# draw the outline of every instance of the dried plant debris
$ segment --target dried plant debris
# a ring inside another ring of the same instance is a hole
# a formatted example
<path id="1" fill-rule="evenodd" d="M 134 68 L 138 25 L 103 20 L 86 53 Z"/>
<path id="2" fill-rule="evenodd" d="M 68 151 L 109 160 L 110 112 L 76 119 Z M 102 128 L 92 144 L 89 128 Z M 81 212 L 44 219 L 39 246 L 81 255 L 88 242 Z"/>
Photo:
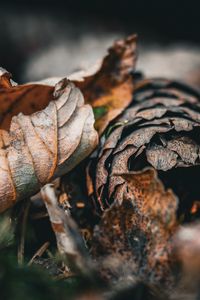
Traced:
<path id="1" fill-rule="evenodd" d="M 192 167 L 198 167 L 200 162 L 199 155 L 199 149 L 200 141 L 199 137 L 200 127 L 200 95 L 194 90 L 183 84 L 162 79 L 154 80 L 142 80 L 137 83 L 137 87 L 134 93 L 134 100 L 132 105 L 108 128 L 105 140 L 100 148 L 96 158 L 94 158 L 89 171 L 89 175 L 88 183 L 98 206 L 103 210 L 111 205 L 113 201 L 121 203 L 123 199 L 123 191 L 127 181 L 120 174 L 132 171 L 142 170 L 146 166 L 151 166 L 158 170 L 159 176 L 163 177 L 166 182 L 166 175 L 173 171 L 181 169 L 183 173 L 188 169 L 189 173 Z M 177 193 L 179 197 L 178 191 L 173 191 Z M 95 167 L 95 171 L 93 175 L 93 171 Z M 193 168 L 194 172 L 197 168 Z"/>
<path id="2" fill-rule="evenodd" d="M 163 79 L 145 79 L 138 73 L 134 72 L 136 59 L 136 36 L 132 35 L 126 39 L 115 42 L 101 63 L 90 73 L 72 74 L 71 79 L 52 78 L 38 82 L 19 85 L 12 81 L 10 73 L 0 69 L 0 126 L 1 144 L 0 189 L 0 213 L 10 207 L 18 200 L 25 198 L 29 204 L 29 198 L 41 189 L 41 193 L 34 196 L 27 210 L 23 209 L 23 200 L 10 211 L 19 210 L 17 227 L 21 228 L 21 270 L 23 277 L 26 272 L 23 266 L 27 262 L 30 269 L 30 276 L 36 277 L 38 273 L 31 273 L 32 265 L 45 269 L 58 280 L 62 277 L 65 281 L 63 287 L 48 279 L 52 289 L 52 299 L 56 299 L 53 291 L 63 299 L 139 299 L 199 299 L 199 237 L 200 197 L 198 180 L 200 173 L 200 98 L 199 92 L 182 83 Z M 10 262 L 3 262 L 1 254 L 17 248 L 16 238 L 9 215 L 1 224 L 2 230 L 8 232 L 0 240 L 0 276 L 5 282 Z M 27 255 L 27 239 L 32 238 L 28 230 L 32 225 L 35 236 L 35 248 Z M 46 286 L 47 281 L 38 276 L 38 280 Z M 58 251 L 61 255 L 61 261 L 56 259 Z M 97 149 L 98 135 L 102 136 Z M 14 276 L 17 269 L 13 266 Z M 76 287 L 71 283 L 75 279 Z"/>
<path id="3" fill-rule="evenodd" d="M 135 91 L 133 104 L 126 109 L 122 115 L 111 124 L 101 141 L 99 149 L 93 157 L 88 168 L 87 184 L 90 197 L 97 213 L 102 215 L 101 220 L 94 232 L 94 241 L 93 254 L 100 261 L 107 261 L 102 266 L 102 275 L 111 280 L 119 279 L 122 275 L 126 277 L 131 274 L 148 282 L 160 283 L 172 286 L 173 278 L 174 259 L 172 253 L 173 242 L 172 238 L 178 228 L 180 222 L 187 222 L 193 220 L 199 213 L 198 203 L 200 195 L 198 191 L 198 179 L 200 172 L 199 164 L 200 134 L 200 95 L 196 91 L 181 83 L 160 79 L 149 80 L 145 79 L 137 82 L 137 87 Z M 119 261 L 112 265 L 109 261 Z"/>
<path id="4" fill-rule="evenodd" d="M 20 267 L 15 264 L 11 258 L 0 256 L 0 279 L 1 299 L 13 300 L 11 299 L 19 300 L 23 299 L 38 300 L 52 300 L 59 299 L 63 300 L 90 299 L 85 296 L 90 293 L 92 296 L 92 288 L 87 288 L 90 283 L 86 280 L 81 278 L 79 279 L 70 279 L 65 281 L 57 280 L 53 280 L 52 277 L 48 276 L 47 273 L 38 268 L 34 268 L 25 266 Z M 99 293 L 97 289 L 94 292 Z M 86 298 L 80 298 L 84 296 Z"/>
<path id="5" fill-rule="evenodd" d="M 86 250 L 82 239 L 75 222 L 72 219 L 69 210 L 66 214 L 63 209 L 60 208 L 58 204 L 58 200 L 55 193 L 54 186 L 51 184 L 47 184 L 42 188 L 41 193 L 47 209 L 53 230 L 54 230 L 57 242 L 58 249 L 61 255 L 63 255 L 70 265 L 71 268 L 80 270 L 83 272 L 88 273 L 90 268 L 88 264 L 88 258 Z"/>
<path id="6" fill-rule="evenodd" d="M 157 177 L 154 169 L 150 168 L 143 171 L 131 172 L 121 175 L 126 181 L 126 187 L 123 191 L 123 201 L 121 205 L 114 205 L 104 213 L 99 225 L 95 227 L 92 252 L 95 257 L 100 259 L 100 266 L 102 275 L 111 280 L 136 280 L 140 279 L 152 283 L 170 281 L 171 272 L 170 268 L 171 258 L 172 237 L 177 227 L 176 218 L 177 200 L 171 190 L 165 190 L 162 183 Z"/>
<path id="7" fill-rule="evenodd" d="M 137 58 L 137 35 L 132 35 L 126 38 L 116 41 L 108 50 L 108 54 L 91 69 L 75 73 L 70 75 L 69 78 L 82 92 L 86 103 L 90 104 L 93 108 L 96 120 L 95 127 L 100 134 L 102 134 L 109 123 L 111 121 L 115 118 L 129 105 L 132 100 L 132 96 L 134 87 L 134 83 L 133 72 L 134 72 Z M 55 85 L 61 78 L 54 77 L 41 81 L 50 86 Z"/>
<path id="8" fill-rule="evenodd" d="M 91 104 L 94 109 L 96 117 L 95 127 L 101 135 L 109 123 L 109 122 L 118 116 L 131 102 L 134 85 L 133 84 L 132 74 L 135 68 L 136 60 L 137 56 L 136 51 L 136 35 L 132 35 L 125 39 L 116 41 L 108 51 L 108 53 L 102 61 L 100 69 L 93 75 L 85 77 L 82 82 L 75 81 L 76 84 L 81 90 L 87 103 Z"/>
<path id="9" fill-rule="evenodd" d="M 40 84 L 28 84 L 20 86 L 12 86 L 8 73 L 2 71 L 1 80 L 0 96 L 1 118 L 1 155 L 0 180 L 1 184 L 0 195 L 0 211 L 3 211 L 14 204 L 18 200 L 34 194 L 45 184 L 51 180 L 68 172 L 91 152 L 97 144 L 98 138 L 97 133 L 94 128 L 94 116 L 90 105 L 85 105 L 83 97 L 79 89 L 74 86 L 74 84 L 65 79 L 61 80 L 54 88 Z M 31 114 L 30 113 L 42 108 L 42 110 Z M 10 126 L 9 132 L 6 130 Z M 46 104 L 47 108 L 43 108 Z M 20 110 L 20 114 L 16 115 Z"/>
<path id="10" fill-rule="evenodd" d="M 32 195 L 38 191 L 41 186 L 53 179 L 64 174 L 69 171 L 82 160 L 90 154 L 97 144 L 98 140 L 97 134 L 93 127 L 94 117 L 90 105 L 84 103 L 83 94 L 87 103 L 92 104 L 96 119 L 95 126 L 101 134 L 110 121 L 121 113 L 132 99 L 133 83 L 131 73 L 134 69 L 136 58 L 136 35 L 117 41 L 109 50 L 108 54 L 103 60 L 101 66 L 93 75 L 87 76 L 81 81 L 73 80 L 81 91 L 66 79 L 56 79 L 44 80 L 40 82 L 18 85 L 11 80 L 11 75 L 2 68 L 0 72 L 0 102 L 1 114 L 0 118 L 1 134 L 1 169 L 0 178 L 1 182 L 0 203 L 0 211 L 3 211 L 14 204 L 16 200 Z"/>

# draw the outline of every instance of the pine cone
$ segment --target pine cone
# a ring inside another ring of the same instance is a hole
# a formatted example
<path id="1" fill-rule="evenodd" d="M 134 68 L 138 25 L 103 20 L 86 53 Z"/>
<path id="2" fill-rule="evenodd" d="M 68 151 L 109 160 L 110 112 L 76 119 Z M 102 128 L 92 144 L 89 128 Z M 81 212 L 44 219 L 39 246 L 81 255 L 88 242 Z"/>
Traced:
<path id="1" fill-rule="evenodd" d="M 154 79 L 152 80 L 142 80 L 138 82 L 135 90 L 132 105 L 116 120 L 110 126 L 101 141 L 100 149 L 90 164 L 88 171 L 88 189 L 98 212 L 103 214 L 100 222 L 94 231 L 92 253 L 97 260 L 107 262 L 99 266 L 101 274 L 108 279 L 120 278 L 122 274 L 126 277 L 132 276 L 153 283 L 164 282 L 170 285 L 174 282 L 173 268 L 174 264 L 173 249 L 173 237 L 181 222 L 188 221 L 199 215 L 198 202 L 200 198 L 198 187 L 198 180 L 200 173 L 200 134 L 200 96 L 198 92 L 181 83 L 162 79 Z M 115 260 L 114 265 L 109 261 Z"/>
<path id="2" fill-rule="evenodd" d="M 105 135 L 106 139 L 93 162 L 90 171 L 95 170 L 91 177 L 94 178 L 92 191 L 97 205 L 102 211 L 111 205 L 113 201 L 121 203 L 123 199 L 123 192 L 126 188 L 126 181 L 120 174 L 126 173 L 130 171 L 137 171 L 149 166 L 157 170 L 166 187 L 173 185 L 173 191 L 179 196 L 181 202 L 189 194 L 177 189 L 180 185 L 179 181 L 188 173 L 188 177 L 186 181 L 193 189 L 192 193 L 197 200 L 196 190 L 194 182 L 190 184 L 188 180 L 191 174 L 196 174 L 198 168 L 188 168 L 198 166 L 200 162 L 199 154 L 200 140 L 199 134 L 200 130 L 200 94 L 191 88 L 181 83 L 162 79 L 147 79 L 138 82 L 134 94 L 132 104 L 108 129 Z M 191 206 L 192 201 L 187 205 Z"/>

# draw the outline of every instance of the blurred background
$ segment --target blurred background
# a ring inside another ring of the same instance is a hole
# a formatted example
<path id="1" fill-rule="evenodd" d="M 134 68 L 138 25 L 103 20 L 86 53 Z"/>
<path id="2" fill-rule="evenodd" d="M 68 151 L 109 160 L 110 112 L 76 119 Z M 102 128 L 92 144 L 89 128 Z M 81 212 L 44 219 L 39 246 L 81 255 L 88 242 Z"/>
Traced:
<path id="1" fill-rule="evenodd" d="M 138 33 L 139 55 L 137 69 L 142 71 L 148 76 L 163 76 L 183 80 L 199 88 L 200 84 L 200 41 L 199 0 L 184 0 L 180 1 L 170 0 L 119 0 L 72 0 L 57 0 L 26 0 L 4 1 L 0 0 L 0 65 L 10 71 L 13 75 L 14 80 L 20 83 L 28 81 L 39 80 L 45 77 L 56 76 L 65 76 L 75 71 L 89 67 L 106 54 L 106 49 L 112 44 L 114 40 L 132 33 Z"/>

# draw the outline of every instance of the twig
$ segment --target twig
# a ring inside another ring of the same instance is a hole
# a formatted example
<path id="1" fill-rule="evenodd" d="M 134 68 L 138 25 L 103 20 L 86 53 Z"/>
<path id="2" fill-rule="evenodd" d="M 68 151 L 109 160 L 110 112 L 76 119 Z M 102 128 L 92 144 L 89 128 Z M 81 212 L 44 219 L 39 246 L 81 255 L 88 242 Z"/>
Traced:
<path id="1" fill-rule="evenodd" d="M 49 242 L 45 242 L 36 252 L 31 259 L 28 264 L 29 267 L 33 262 L 36 257 L 41 257 L 45 251 L 46 251 L 50 244 Z"/>
<path id="2" fill-rule="evenodd" d="M 24 213 L 23 213 L 21 229 L 20 234 L 20 238 L 18 248 L 18 264 L 22 265 L 24 261 L 24 249 L 25 241 L 26 227 L 28 216 L 30 206 L 30 202 L 29 199 L 28 199 L 25 204 Z"/>
<path id="3" fill-rule="evenodd" d="M 41 194 L 47 209 L 51 223 L 53 229 L 56 236 L 57 244 L 59 251 L 62 256 L 64 255 L 70 268 L 74 270 L 78 270 L 85 273 L 88 273 L 90 268 L 89 265 L 89 258 L 82 238 L 80 234 L 76 224 L 71 217 L 69 211 L 65 212 L 58 206 L 58 202 L 57 198 L 53 184 L 46 184 L 41 190 Z"/>

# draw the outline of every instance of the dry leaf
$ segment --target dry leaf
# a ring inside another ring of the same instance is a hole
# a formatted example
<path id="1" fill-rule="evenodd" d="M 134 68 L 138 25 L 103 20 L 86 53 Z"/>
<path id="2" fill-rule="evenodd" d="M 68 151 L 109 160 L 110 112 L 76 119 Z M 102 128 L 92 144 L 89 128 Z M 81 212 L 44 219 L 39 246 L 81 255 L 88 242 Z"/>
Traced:
<path id="1" fill-rule="evenodd" d="M 109 122 L 118 116 L 130 103 L 132 99 L 133 89 L 133 80 L 131 74 L 134 70 L 136 61 L 136 35 L 132 35 L 125 39 L 116 41 L 113 46 L 109 49 L 108 54 L 103 60 L 100 69 L 93 75 L 84 78 L 84 80 L 79 82 L 75 81 L 76 84 L 81 90 L 87 103 L 91 104 L 97 116 L 95 126 L 100 134 L 104 131 Z"/>
<path id="2" fill-rule="evenodd" d="M 43 84 L 30 84 L 18 85 L 14 84 L 11 78 L 11 74 L 4 69 L 0 69 L 0 128 L 2 129 L 9 130 L 12 117 L 15 116 L 21 112 L 28 115 L 32 113 L 36 112 L 45 108 L 53 98 L 54 86 L 51 86 Z"/>
<path id="3" fill-rule="evenodd" d="M 142 280 L 153 283 L 158 282 L 166 282 L 170 281 L 171 271 L 171 258 L 172 236 L 177 227 L 176 220 L 177 199 L 173 194 L 171 190 L 165 190 L 161 181 L 157 178 L 156 171 L 150 168 L 140 172 L 132 172 L 122 175 L 128 184 L 124 190 L 124 196 L 122 204 L 119 206 L 114 205 L 109 209 L 105 211 L 99 224 L 94 231 L 94 236 L 92 252 L 95 258 L 100 261 L 100 269 L 102 276 L 110 279 L 121 280 L 131 276 L 138 280 Z M 112 260 L 116 263 L 111 264 Z"/>
<path id="4" fill-rule="evenodd" d="M 129 105 L 132 100 L 134 85 L 132 75 L 135 68 L 137 55 L 136 54 L 136 35 L 132 35 L 125 39 L 122 39 L 115 42 L 101 62 L 97 64 L 90 70 L 79 72 L 70 75 L 67 77 L 79 87 L 84 96 L 85 102 L 92 106 L 95 114 L 95 127 L 101 135 L 108 124 L 122 112 Z M 42 82 L 50 86 L 56 84 L 61 78 L 50 78 Z"/>
<path id="5" fill-rule="evenodd" d="M 97 133 L 94 129 L 94 116 L 90 105 L 85 105 L 83 97 L 79 89 L 74 86 L 74 84 L 65 79 L 61 80 L 55 87 L 48 86 L 43 84 L 30 84 L 14 86 L 10 80 L 10 74 L 2 70 L 0 80 L 0 100 L 1 116 L 0 120 L 1 132 L 1 145 L 0 187 L 0 211 L 3 211 L 15 203 L 15 201 L 34 194 L 45 184 L 51 180 L 68 172 L 91 152 L 97 144 L 98 138 Z M 7 131 L 10 125 L 10 132 Z"/>

